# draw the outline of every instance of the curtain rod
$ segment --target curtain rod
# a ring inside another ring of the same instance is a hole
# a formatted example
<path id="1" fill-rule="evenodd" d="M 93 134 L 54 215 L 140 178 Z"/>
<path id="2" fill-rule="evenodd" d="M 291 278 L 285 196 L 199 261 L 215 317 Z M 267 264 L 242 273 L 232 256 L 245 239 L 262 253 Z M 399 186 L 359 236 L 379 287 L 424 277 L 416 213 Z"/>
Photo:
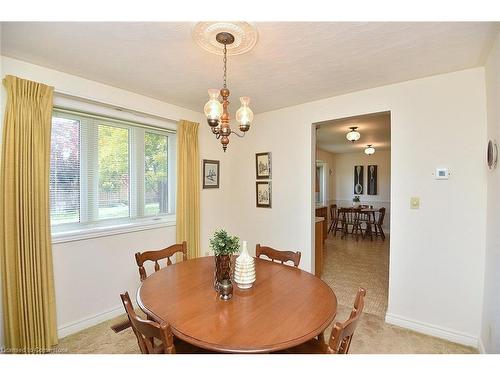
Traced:
<path id="1" fill-rule="evenodd" d="M 58 96 L 87 102 L 93 104 L 105 105 L 106 106 L 115 109 L 119 111 L 126 112 L 139 115 L 140 116 L 146 116 L 152 118 L 156 118 L 160 120 L 173 122 L 177 123 L 180 119 L 175 119 L 169 118 L 159 115 L 128 108 L 108 102 L 78 95 L 73 94 L 60 90 L 55 89 L 54 92 Z"/>

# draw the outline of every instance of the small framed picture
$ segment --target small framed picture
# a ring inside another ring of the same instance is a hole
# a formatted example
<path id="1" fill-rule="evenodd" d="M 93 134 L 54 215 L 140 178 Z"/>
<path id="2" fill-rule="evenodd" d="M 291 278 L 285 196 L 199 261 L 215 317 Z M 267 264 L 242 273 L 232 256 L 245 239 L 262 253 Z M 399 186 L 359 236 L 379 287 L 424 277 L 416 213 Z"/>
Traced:
<path id="1" fill-rule="evenodd" d="M 259 207 L 267 208 L 271 208 L 271 196 L 272 198 L 271 182 L 269 181 L 257 181 L 256 184 L 256 206 Z"/>
<path id="2" fill-rule="evenodd" d="M 256 156 L 256 178 L 259 179 L 270 179 L 271 177 L 271 155 L 270 151 L 265 153 L 257 153 Z"/>
<path id="3" fill-rule="evenodd" d="M 207 160 L 203 159 L 203 189 L 212 188 L 219 188 L 219 166 L 220 162 L 217 160 Z"/>

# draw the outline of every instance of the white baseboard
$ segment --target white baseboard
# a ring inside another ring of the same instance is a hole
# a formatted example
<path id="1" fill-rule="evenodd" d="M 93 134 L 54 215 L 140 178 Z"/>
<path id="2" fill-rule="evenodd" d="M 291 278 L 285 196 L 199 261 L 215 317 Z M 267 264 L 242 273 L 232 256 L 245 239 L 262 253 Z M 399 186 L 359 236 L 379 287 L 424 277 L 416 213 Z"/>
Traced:
<path id="1" fill-rule="evenodd" d="M 480 353 L 481 354 L 489 354 L 486 351 L 481 337 L 479 337 L 478 342 L 478 349 Z"/>
<path id="2" fill-rule="evenodd" d="M 477 337 L 474 337 L 464 333 L 451 330 L 437 326 L 422 322 L 405 318 L 394 314 L 386 313 L 385 322 L 391 324 L 432 336 L 456 343 L 480 349 L 479 346 L 479 341 Z"/>
<path id="3" fill-rule="evenodd" d="M 120 315 L 124 313 L 124 309 L 122 305 L 121 305 L 112 309 L 87 318 L 58 327 L 58 337 L 61 338 L 80 331 L 93 326 Z"/>

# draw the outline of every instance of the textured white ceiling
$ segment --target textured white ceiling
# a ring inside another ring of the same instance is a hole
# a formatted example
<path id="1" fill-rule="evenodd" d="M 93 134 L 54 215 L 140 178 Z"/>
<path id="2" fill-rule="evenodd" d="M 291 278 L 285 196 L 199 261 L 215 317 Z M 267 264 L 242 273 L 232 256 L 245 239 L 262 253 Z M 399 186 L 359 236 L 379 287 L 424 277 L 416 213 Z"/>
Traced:
<path id="1" fill-rule="evenodd" d="M 259 40 L 253 50 L 243 55 L 228 57 L 228 85 L 232 93 L 232 113 L 237 109 L 237 96 L 251 96 L 254 112 L 261 112 L 373 87 L 482 65 L 497 28 L 498 23 L 421 23 L 273 22 L 255 24 L 259 33 Z M 201 112 L 207 99 L 206 88 L 219 88 L 222 82 L 222 58 L 202 50 L 192 39 L 191 32 L 194 23 L 83 23 L 21 22 L 2 24 L 2 54 L 125 89 Z"/>
<path id="2" fill-rule="evenodd" d="M 317 123 L 316 139 L 318 148 L 334 153 L 362 152 L 370 143 L 376 150 L 390 150 L 390 112 L 382 112 L 371 114 L 363 115 Z M 357 130 L 361 136 L 359 140 L 353 143 L 346 139 L 346 135 L 352 126 L 358 126 Z"/>

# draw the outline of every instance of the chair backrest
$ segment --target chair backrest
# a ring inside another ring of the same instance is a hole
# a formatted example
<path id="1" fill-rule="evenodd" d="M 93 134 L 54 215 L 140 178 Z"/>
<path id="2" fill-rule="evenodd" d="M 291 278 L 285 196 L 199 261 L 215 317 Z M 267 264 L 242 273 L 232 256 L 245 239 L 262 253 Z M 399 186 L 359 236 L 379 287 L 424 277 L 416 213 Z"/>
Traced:
<path id="1" fill-rule="evenodd" d="M 348 320 L 343 323 L 336 322 L 332 330 L 328 345 L 327 352 L 333 354 L 347 354 L 349 350 L 352 338 L 355 330 L 358 324 L 364 308 L 364 299 L 366 295 L 366 290 L 362 288 L 359 288 L 356 297 L 353 309 Z"/>
<path id="2" fill-rule="evenodd" d="M 334 218 L 337 218 L 337 205 L 335 204 L 331 204 L 330 207 L 330 217 L 333 221 Z"/>
<path id="3" fill-rule="evenodd" d="M 383 207 L 379 209 L 379 212 L 377 224 L 382 227 L 384 219 L 386 211 L 386 209 L 387 208 Z"/>
<path id="4" fill-rule="evenodd" d="M 139 272 L 141 281 L 147 278 L 147 274 L 144 265 L 145 261 L 154 261 L 154 267 L 156 273 L 160 268 L 158 261 L 167 258 L 167 266 L 172 264 L 171 257 L 177 253 L 183 253 L 183 260 L 187 260 L 187 244 L 185 240 L 182 244 L 175 244 L 166 248 L 161 250 L 149 251 L 144 252 L 135 254 L 136 261 L 139 268 Z"/>
<path id="5" fill-rule="evenodd" d="M 169 325 L 164 322 L 160 323 L 140 318 L 135 312 L 131 301 L 128 292 L 120 294 L 126 312 L 132 328 L 136 336 L 141 353 L 146 354 L 157 354 L 162 353 L 167 354 L 171 354 L 175 353 L 175 348 L 173 342 L 173 336 Z M 162 346 L 160 351 L 155 351 L 154 340 L 155 338 L 161 341 Z"/>
<path id="6" fill-rule="evenodd" d="M 353 221 L 353 209 L 351 208 L 347 208 L 343 207 L 338 209 L 338 215 L 340 220 L 346 223 L 347 223 L 351 224 Z"/>
<path id="7" fill-rule="evenodd" d="M 362 211 L 361 207 L 351 208 L 352 221 L 354 222 L 358 222 L 361 216 L 362 212 Z"/>
<path id="8" fill-rule="evenodd" d="M 289 261 L 293 262 L 295 267 L 299 266 L 301 256 L 301 252 L 284 251 L 280 251 L 266 246 L 262 246 L 259 244 L 256 245 L 256 257 L 260 259 L 262 254 L 272 261 L 278 261 L 282 263 Z"/>

